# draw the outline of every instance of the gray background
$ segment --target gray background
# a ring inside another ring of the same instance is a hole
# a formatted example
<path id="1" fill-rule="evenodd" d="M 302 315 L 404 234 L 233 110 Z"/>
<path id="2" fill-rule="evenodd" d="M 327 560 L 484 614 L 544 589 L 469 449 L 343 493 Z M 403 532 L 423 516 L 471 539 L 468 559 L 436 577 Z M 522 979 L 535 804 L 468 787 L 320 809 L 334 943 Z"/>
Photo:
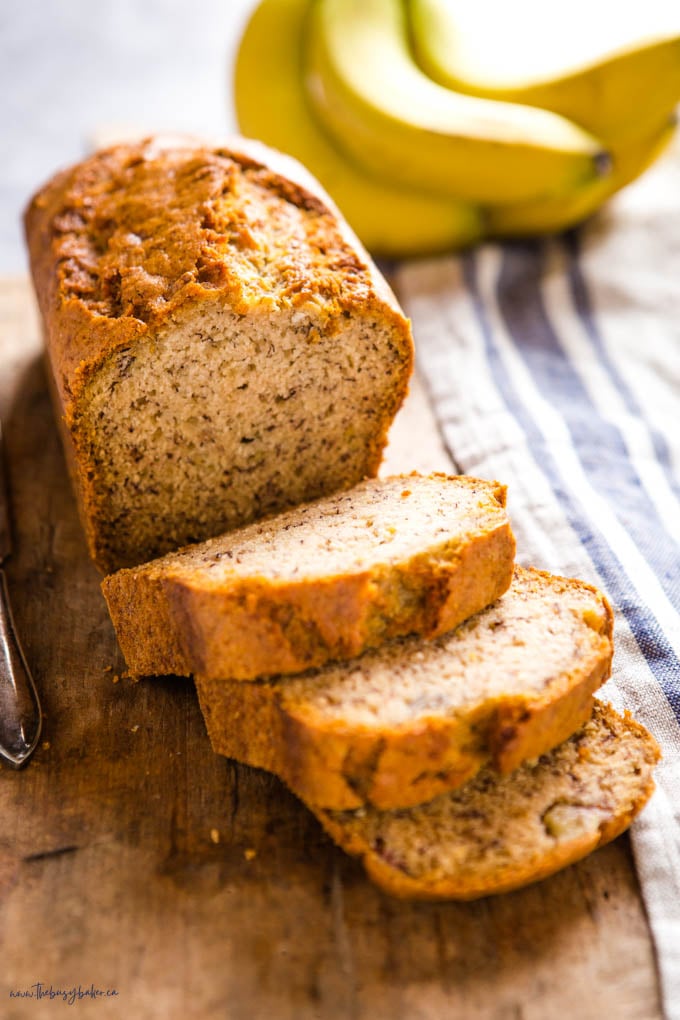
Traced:
<path id="1" fill-rule="evenodd" d="M 0 137 L 3 141 L 0 162 L 0 273 L 20 273 L 26 269 L 20 220 L 23 207 L 33 191 L 59 168 L 79 159 L 91 147 L 98 129 L 177 130 L 214 133 L 235 130 L 230 95 L 230 70 L 238 39 L 254 0 L 11 0 L 0 0 Z"/>

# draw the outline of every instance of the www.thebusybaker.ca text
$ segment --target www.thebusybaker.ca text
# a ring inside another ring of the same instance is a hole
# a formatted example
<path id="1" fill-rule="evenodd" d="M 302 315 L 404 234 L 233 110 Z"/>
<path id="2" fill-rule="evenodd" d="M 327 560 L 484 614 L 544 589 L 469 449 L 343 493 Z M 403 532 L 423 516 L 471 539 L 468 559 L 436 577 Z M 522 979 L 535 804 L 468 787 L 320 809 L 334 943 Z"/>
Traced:
<path id="1" fill-rule="evenodd" d="M 41 982 L 36 982 L 25 989 L 9 990 L 9 998 L 34 999 L 38 1000 L 45 999 L 60 999 L 71 1005 L 82 999 L 92 999 L 109 998 L 119 995 L 117 989 L 109 988 L 103 989 L 96 987 L 93 983 L 86 988 L 81 985 L 64 988 L 54 987 L 51 983 L 48 985 Z"/>

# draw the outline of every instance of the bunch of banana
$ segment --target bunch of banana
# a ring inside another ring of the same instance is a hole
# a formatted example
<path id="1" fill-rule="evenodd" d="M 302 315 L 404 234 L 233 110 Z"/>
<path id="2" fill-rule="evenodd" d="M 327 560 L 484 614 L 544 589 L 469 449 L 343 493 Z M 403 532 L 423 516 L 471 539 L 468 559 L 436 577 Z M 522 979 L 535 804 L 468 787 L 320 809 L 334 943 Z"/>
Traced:
<path id="1" fill-rule="evenodd" d="M 309 104 L 304 83 L 306 29 L 311 0 L 262 0 L 252 16 L 241 42 L 236 62 L 234 92 L 238 122 L 243 133 L 263 141 L 297 158 L 320 180 L 369 250 L 382 255 L 407 256 L 448 250 L 470 244 L 484 235 L 481 212 L 472 204 L 430 196 L 421 189 L 405 189 L 393 184 L 385 176 L 374 178 L 348 160 L 315 118 Z"/>
<path id="2" fill-rule="evenodd" d="M 673 134 L 673 109 L 680 96 L 680 10 L 674 23 L 637 11 L 637 25 L 626 22 L 625 5 L 617 6 L 616 25 L 605 38 L 554 30 L 555 8 L 538 0 L 474 0 L 261 0 L 245 31 L 236 62 L 235 99 L 240 130 L 297 157 L 320 179 L 369 249 L 380 255 L 408 256 L 463 247 L 486 235 L 503 236 L 543 233 L 572 226 L 594 211 L 608 196 L 638 175 L 653 161 Z M 540 17 L 548 18 L 539 39 Z M 571 0 L 570 9 L 587 0 Z"/>

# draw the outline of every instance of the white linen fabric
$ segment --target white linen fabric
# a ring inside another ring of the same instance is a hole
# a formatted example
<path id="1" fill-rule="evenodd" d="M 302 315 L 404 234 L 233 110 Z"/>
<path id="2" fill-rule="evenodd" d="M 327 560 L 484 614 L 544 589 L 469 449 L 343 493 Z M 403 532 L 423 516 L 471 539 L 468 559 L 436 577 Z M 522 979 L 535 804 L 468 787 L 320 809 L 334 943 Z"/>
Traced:
<path id="1" fill-rule="evenodd" d="M 418 365 L 449 454 L 459 471 L 508 483 L 508 505 L 518 543 L 518 561 L 596 583 L 608 594 L 616 610 L 614 674 L 600 695 L 620 709 L 627 708 L 654 733 L 664 757 L 656 772 L 657 792 L 631 831 L 635 860 L 656 949 L 665 1013 L 669 1020 L 680 1020 L 680 145 L 676 145 L 652 171 L 614 199 L 600 215 L 579 230 L 546 240 L 483 245 L 462 255 L 400 264 L 394 274 L 397 293 L 413 323 Z"/>

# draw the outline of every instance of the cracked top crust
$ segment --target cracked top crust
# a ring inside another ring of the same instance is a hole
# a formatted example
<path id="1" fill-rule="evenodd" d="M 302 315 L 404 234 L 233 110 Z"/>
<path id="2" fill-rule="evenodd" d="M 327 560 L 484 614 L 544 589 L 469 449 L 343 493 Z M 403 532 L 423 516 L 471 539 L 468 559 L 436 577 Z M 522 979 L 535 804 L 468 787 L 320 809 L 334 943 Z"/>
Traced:
<path id="1" fill-rule="evenodd" d="M 25 214 L 26 231 L 39 301 L 49 330 L 58 388 L 65 404 L 108 353 L 165 324 L 183 304 L 196 299 L 223 299 L 236 314 L 244 314 L 256 306 L 302 308 L 311 303 L 331 320 L 347 308 L 378 299 L 406 326 L 387 287 L 373 272 L 370 260 L 316 183 L 296 162 L 257 144 L 235 139 L 232 146 L 208 146 L 189 139 L 163 138 L 112 147 L 57 175 L 35 195 Z"/>

